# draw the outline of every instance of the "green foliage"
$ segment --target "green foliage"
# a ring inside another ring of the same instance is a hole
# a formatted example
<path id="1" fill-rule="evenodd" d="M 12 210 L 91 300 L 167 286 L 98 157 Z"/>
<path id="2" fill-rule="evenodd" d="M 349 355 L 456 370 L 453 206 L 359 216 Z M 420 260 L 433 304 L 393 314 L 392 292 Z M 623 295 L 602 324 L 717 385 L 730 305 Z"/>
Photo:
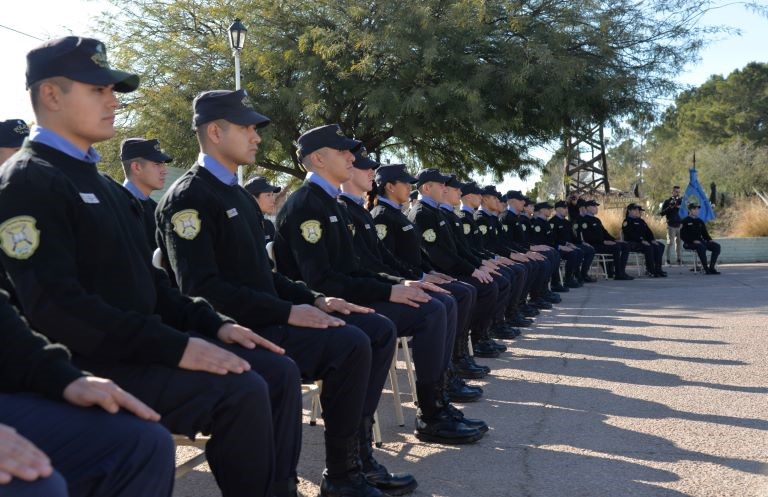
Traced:
<path id="1" fill-rule="evenodd" d="M 697 0 L 665 0 L 596 2 L 592 0 L 423 0 L 415 4 L 389 0 L 110 0 L 116 8 L 104 20 L 116 66 L 131 68 L 142 74 L 142 89 L 125 99 L 123 134 L 158 137 L 180 165 L 193 163 L 197 148 L 190 131 L 191 101 L 200 90 L 233 87 L 233 63 L 227 41 L 227 26 L 238 16 L 250 30 L 242 56 L 242 81 L 260 111 L 273 118 L 257 158 L 259 166 L 300 177 L 305 173 L 295 158 L 294 140 L 309 127 L 338 121 L 346 132 L 361 138 L 372 152 L 415 158 L 416 163 L 445 168 L 466 177 L 473 171 L 498 177 L 511 172 L 525 177 L 539 163 L 527 154 L 528 148 L 556 138 L 574 121 L 611 121 L 643 111 L 657 95 L 674 90 L 672 79 L 677 69 L 695 56 L 704 33 L 695 27 L 694 20 L 710 3 Z M 115 144 L 107 143 L 101 149 L 114 161 Z"/>

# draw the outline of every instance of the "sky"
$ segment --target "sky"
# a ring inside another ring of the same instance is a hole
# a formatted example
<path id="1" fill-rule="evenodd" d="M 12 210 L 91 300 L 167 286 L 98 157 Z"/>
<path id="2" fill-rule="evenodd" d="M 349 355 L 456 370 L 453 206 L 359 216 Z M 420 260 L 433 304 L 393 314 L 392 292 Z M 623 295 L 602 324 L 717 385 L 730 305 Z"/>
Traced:
<path id="1" fill-rule="evenodd" d="M 33 117 L 25 87 L 24 78 L 26 53 L 42 41 L 13 31 L 17 30 L 43 40 L 71 34 L 99 37 L 98 28 L 93 18 L 110 6 L 103 0 L 28 0 L 23 2 L 4 2 L 0 19 L 0 44 L 2 48 L 2 68 L 3 76 L 0 80 L 0 120 L 20 118 L 30 121 Z M 724 76 L 752 61 L 768 62 L 768 19 L 746 9 L 741 2 L 724 0 L 718 4 L 723 6 L 712 10 L 701 19 L 702 25 L 725 25 L 739 30 L 740 34 L 723 33 L 712 39 L 700 54 L 700 61 L 682 69 L 678 79 L 683 84 L 696 86 L 705 82 L 711 75 L 719 74 Z M 507 178 L 499 187 L 501 192 L 511 189 L 529 190 L 538 178 L 537 174 L 524 181 L 514 177 Z M 552 151 L 545 148 L 531 150 L 532 155 L 545 161 L 551 156 Z M 673 103 L 671 99 L 659 101 L 664 106 Z"/>

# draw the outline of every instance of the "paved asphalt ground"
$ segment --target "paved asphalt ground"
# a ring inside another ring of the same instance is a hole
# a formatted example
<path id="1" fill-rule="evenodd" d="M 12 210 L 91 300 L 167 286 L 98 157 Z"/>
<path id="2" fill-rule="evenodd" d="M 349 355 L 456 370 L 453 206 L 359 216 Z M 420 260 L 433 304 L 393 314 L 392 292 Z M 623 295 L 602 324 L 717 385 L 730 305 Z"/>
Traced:
<path id="1" fill-rule="evenodd" d="M 473 446 L 454 447 L 420 443 L 412 434 L 414 404 L 405 403 L 406 428 L 396 427 L 388 383 L 379 408 L 384 445 L 376 457 L 391 470 L 415 473 L 420 484 L 413 496 L 480 497 L 768 497 L 768 264 L 723 266 L 721 277 L 693 274 L 685 268 L 671 267 L 667 279 L 640 278 L 632 282 L 601 281 L 563 295 L 563 302 L 552 312 L 547 312 L 498 359 L 480 361 L 492 367 L 492 375 L 479 382 L 485 390 L 484 400 L 463 406 L 468 415 L 486 420 L 492 428 L 485 438 Z M 323 464 L 322 426 L 305 426 L 300 471 L 302 496 L 316 496 Z M 178 481 L 174 497 L 220 496 L 206 464 Z M 411 399 L 403 370 L 399 378 L 404 401 Z"/>

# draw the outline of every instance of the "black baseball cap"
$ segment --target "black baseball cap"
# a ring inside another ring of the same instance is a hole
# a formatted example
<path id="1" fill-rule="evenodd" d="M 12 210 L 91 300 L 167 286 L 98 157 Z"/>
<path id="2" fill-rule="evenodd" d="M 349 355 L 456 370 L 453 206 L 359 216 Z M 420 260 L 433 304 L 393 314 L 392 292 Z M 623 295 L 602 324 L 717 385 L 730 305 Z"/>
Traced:
<path id="1" fill-rule="evenodd" d="M 352 167 L 363 170 L 377 169 L 380 165 L 379 163 L 371 159 L 370 158 L 367 151 L 365 147 L 361 145 L 354 153 L 355 159 Z"/>
<path id="2" fill-rule="evenodd" d="M 502 199 L 502 195 L 497 191 L 495 186 L 493 185 L 487 185 L 482 187 L 481 188 L 481 195 L 489 195 L 494 196 L 500 200 Z"/>
<path id="3" fill-rule="evenodd" d="M 383 185 L 387 183 L 400 182 L 408 183 L 412 184 L 417 183 L 417 179 L 408 173 L 404 164 L 386 164 L 376 168 L 375 182 L 379 185 Z"/>
<path id="4" fill-rule="evenodd" d="M 120 160 L 124 161 L 137 158 L 141 158 L 156 162 L 167 163 L 172 161 L 173 159 L 162 151 L 158 140 L 154 139 L 149 140 L 141 138 L 127 138 L 121 144 Z"/>
<path id="5" fill-rule="evenodd" d="M 413 190 L 409 195 L 409 199 L 412 200 L 416 200 L 418 197 L 419 193 L 417 190 Z"/>
<path id="6" fill-rule="evenodd" d="M 701 207 L 698 203 L 694 202 L 691 202 L 687 204 L 687 209 L 699 208 Z"/>
<path id="7" fill-rule="evenodd" d="M 627 210 L 636 210 L 644 211 L 645 209 L 641 206 L 638 204 L 634 203 L 631 203 L 627 206 Z"/>
<path id="8" fill-rule="evenodd" d="M 538 211 L 544 209 L 552 209 L 553 207 L 549 202 L 545 201 L 544 202 L 540 202 L 535 204 L 534 207 L 534 211 Z"/>
<path id="9" fill-rule="evenodd" d="M 417 182 L 417 186 L 420 186 L 428 182 L 436 182 L 444 184 L 447 184 L 450 179 L 450 176 L 444 175 L 436 168 L 427 168 L 419 171 L 416 175 Z"/>
<path id="10" fill-rule="evenodd" d="M 503 197 L 504 202 L 505 201 L 512 200 L 519 200 L 523 201 L 525 200 L 525 196 L 520 191 L 514 190 L 509 190 Z"/>
<path id="11" fill-rule="evenodd" d="M 562 200 L 560 200 L 556 202 L 555 201 L 554 208 L 567 208 L 568 205 L 566 201 Z"/>
<path id="12" fill-rule="evenodd" d="M 578 207 L 586 206 L 586 201 L 582 198 L 581 197 L 577 200 L 576 205 Z"/>
<path id="13" fill-rule="evenodd" d="M 446 186 L 453 188 L 461 189 L 462 185 L 462 184 L 458 179 L 456 175 L 452 174 L 451 174 L 448 181 L 446 182 Z"/>
<path id="14" fill-rule="evenodd" d="M 602 205 L 595 200 L 593 199 L 585 201 L 585 205 L 586 207 L 593 206 L 599 206 Z"/>
<path id="15" fill-rule="evenodd" d="M 193 125 L 195 129 L 201 125 L 215 120 L 222 119 L 235 124 L 244 126 L 255 125 L 259 128 L 265 127 L 271 122 L 269 118 L 256 111 L 245 90 L 241 89 L 232 91 L 228 90 L 215 90 L 203 92 L 197 95 L 193 101 Z"/>
<path id="16" fill-rule="evenodd" d="M 481 195 L 481 191 L 480 187 L 474 182 L 463 183 L 461 189 L 462 196 L 473 194 Z"/>
<path id="17" fill-rule="evenodd" d="M 29 134 L 29 129 L 26 123 L 20 119 L 11 119 L 0 122 L 0 147 L 9 148 L 20 148 L 24 140 Z"/>
<path id="18" fill-rule="evenodd" d="M 35 82 L 54 77 L 65 77 L 72 80 L 93 85 L 114 85 L 114 90 L 118 92 L 131 92 L 137 89 L 139 85 L 139 75 L 111 69 L 108 62 L 105 45 L 99 40 L 74 36 L 68 36 L 48 41 L 28 52 L 27 57 L 26 85 L 29 89 Z"/>
<path id="19" fill-rule="evenodd" d="M 281 192 L 281 187 L 274 186 L 270 184 L 266 178 L 262 176 L 255 176 L 246 181 L 244 186 L 245 190 L 251 194 L 257 196 L 262 193 L 268 192 L 277 193 Z"/>
<path id="20" fill-rule="evenodd" d="M 362 146 L 362 142 L 345 136 L 341 128 L 338 124 L 331 124 L 310 129 L 301 135 L 297 141 L 297 154 L 300 160 L 314 152 L 322 148 L 326 147 L 338 150 L 348 150 L 354 152 Z"/>

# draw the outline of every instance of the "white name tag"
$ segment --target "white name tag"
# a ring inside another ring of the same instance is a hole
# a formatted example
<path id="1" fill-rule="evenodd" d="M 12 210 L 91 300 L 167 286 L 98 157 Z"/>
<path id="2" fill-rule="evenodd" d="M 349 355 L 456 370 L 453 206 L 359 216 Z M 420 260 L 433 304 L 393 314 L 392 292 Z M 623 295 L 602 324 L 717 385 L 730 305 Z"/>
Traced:
<path id="1" fill-rule="evenodd" d="M 330 218 L 329 218 L 331 222 L 338 222 L 338 220 L 336 216 L 330 216 Z"/>
<path id="2" fill-rule="evenodd" d="M 100 203 L 99 199 L 97 198 L 95 194 L 91 193 L 79 193 L 79 194 L 84 202 L 90 204 L 96 204 Z"/>
<path id="3" fill-rule="evenodd" d="M 233 208 L 226 211 L 228 217 L 231 218 L 232 218 L 238 215 L 238 212 L 236 208 Z"/>
<path id="4" fill-rule="evenodd" d="M 371 228 L 369 224 L 365 224 L 365 229 L 370 230 Z"/>
<path id="5" fill-rule="evenodd" d="M 440 221 L 439 225 L 441 226 L 445 225 L 445 221 Z"/>
<path id="6" fill-rule="evenodd" d="M 401 229 L 404 231 L 408 231 L 413 229 L 413 225 L 409 225 L 411 224 L 405 226 Z"/>

